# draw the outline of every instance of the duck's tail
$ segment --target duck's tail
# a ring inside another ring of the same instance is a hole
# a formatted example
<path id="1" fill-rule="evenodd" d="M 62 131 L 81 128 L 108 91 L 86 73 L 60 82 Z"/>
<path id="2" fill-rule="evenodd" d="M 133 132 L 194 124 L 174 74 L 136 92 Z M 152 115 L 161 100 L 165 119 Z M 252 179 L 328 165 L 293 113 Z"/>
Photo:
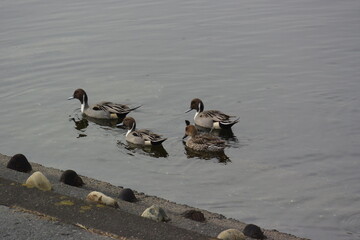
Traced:
<path id="1" fill-rule="evenodd" d="M 139 106 L 132 108 L 129 109 L 129 112 L 137 109 L 141 107 L 143 105 L 139 105 Z"/>
<path id="2" fill-rule="evenodd" d="M 233 121 L 219 122 L 220 127 L 223 129 L 228 129 L 230 128 L 235 124 L 239 122 L 240 117 L 238 118 Z"/>
<path id="3" fill-rule="evenodd" d="M 139 105 L 139 106 L 132 108 L 126 109 L 126 111 L 120 113 L 116 113 L 117 117 L 120 118 L 125 118 L 127 114 L 134 110 L 135 110 L 141 107 L 143 105 Z"/>
<path id="4" fill-rule="evenodd" d="M 151 143 L 151 145 L 156 146 L 156 145 L 160 145 L 166 140 L 168 139 L 166 138 L 162 138 L 157 140 L 152 140 Z"/>

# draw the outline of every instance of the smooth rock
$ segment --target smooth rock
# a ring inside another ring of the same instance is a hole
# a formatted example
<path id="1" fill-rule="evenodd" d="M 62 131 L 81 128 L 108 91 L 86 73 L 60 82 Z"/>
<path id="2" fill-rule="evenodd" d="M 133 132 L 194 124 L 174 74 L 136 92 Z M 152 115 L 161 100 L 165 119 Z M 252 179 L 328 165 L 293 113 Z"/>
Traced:
<path id="1" fill-rule="evenodd" d="M 157 221 L 161 222 L 161 221 L 165 222 L 170 221 L 170 218 L 168 217 L 163 209 L 155 205 L 152 205 L 152 206 L 148 208 L 143 212 L 141 216 L 147 218 Z"/>
<path id="2" fill-rule="evenodd" d="M 181 215 L 185 217 L 186 218 L 196 221 L 200 222 L 204 222 L 205 220 L 204 214 L 202 212 L 194 210 L 188 210 L 184 212 Z"/>
<path id="3" fill-rule="evenodd" d="M 40 172 L 38 171 L 36 172 L 35 172 L 27 179 L 25 184 L 29 187 L 35 187 L 39 189 L 44 191 L 48 191 L 52 189 L 52 186 L 48 179 Z"/>
<path id="4" fill-rule="evenodd" d="M 87 195 L 86 200 L 99 203 L 102 204 L 113 207 L 118 208 L 119 206 L 116 200 L 100 192 L 94 191 Z"/>
<path id="5" fill-rule="evenodd" d="M 83 186 L 84 184 L 84 183 L 81 178 L 75 171 L 71 170 L 67 170 L 63 172 L 60 178 L 60 181 L 68 185 L 79 187 Z"/>
<path id="6" fill-rule="evenodd" d="M 245 240 L 246 238 L 244 234 L 240 231 L 236 229 L 229 229 L 222 231 L 217 237 L 218 239 L 227 240 Z"/>
<path id="7" fill-rule="evenodd" d="M 266 237 L 258 226 L 253 224 L 247 224 L 243 231 L 244 235 L 252 238 L 259 239 L 265 239 Z"/>
<path id="8" fill-rule="evenodd" d="M 119 198 L 124 201 L 131 202 L 136 202 L 137 200 L 137 198 L 136 198 L 134 193 L 133 190 L 132 190 L 128 188 L 124 188 L 126 189 L 122 189 L 119 195 Z"/>
<path id="9" fill-rule="evenodd" d="M 21 172 L 23 172 L 27 173 L 31 171 L 32 171 L 32 167 L 25 156 L 22 154 L 15 154 L 9 161 L 7 165 L 7 168 Z"/>

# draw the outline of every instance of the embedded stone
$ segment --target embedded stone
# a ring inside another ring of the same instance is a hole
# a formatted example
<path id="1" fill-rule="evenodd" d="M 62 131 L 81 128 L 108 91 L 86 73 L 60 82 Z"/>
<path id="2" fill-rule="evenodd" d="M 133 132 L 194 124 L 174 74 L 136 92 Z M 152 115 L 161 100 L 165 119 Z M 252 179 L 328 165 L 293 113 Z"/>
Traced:
<path id="1" fill-rule="evenodd" d="M 170 221 L 170 218 L 168 217 L 163 209 L 155 205 L 152 205 L 152 206 L 148 208 L 143 212 L 141 216 L 147 218 L 160 222 L 162 221 L 165 222 Z"/>
<path id="2" fill-rule="evenodd" d="M 137 200 L 137 198 L 136 198 L 134 193 L 131 189 L 127 188 L 123 189 L 122 189 L 119 195 L 119 198 L 124 201 L 131 202 L 136 202 Z"/>
<path id="3" fill-rule="evenodd" d="M 252 238 L 259 239 L 265 239 L 266 237 L 258 226 L 253 224 L 247 224 L 243 231 L 244 235 Z"/>
<path id="4" fill-rule="evenodd" d="M 116 200 L 100 192 L 94 191 L 87 195 L 86 200 L 98 203 L 109 206 L 113 207 L 118 208 L 119 206 Z"/>
<path id="5" fill-rule="evenodd" d="M 52 187 L 50 182 L 49 181 L 41 172 L 37 171 L 38 172 L 35 172 L 27 179 L 25 184 L 29 187 L 35 187 L 39 189 L 44 191 L 48 191 L 51 190 Z"/>
<path id="6" fill-rule="evenodd" d="M 63 172 L 60 178 L 60 181 L 68 185 L 74 186 L 76 187 L 80 187 L 84 185 L 84 183 L 81 178 L 75 171 L 71 170 L 67 170 Z"/>
<path id="7" fill-rule="evenodd" d="M 27 173 L 33 170 L 32 169 L 32 168 L 26 157 L 22 154 L 15 154 L 9 161 L 7 165 L 7 168 L 21 172 L 23 172 Z"/>
<path id="8" fill-rule="evenodd" d="M 229 229 L 222 231 L 217 237 L 218 239 L 227 240 L 245 240 L 246 237 L 245 236 L 242 232 L 236 229 Z"/>
<path id="9" fill-rule="evenodd" d="M 184 212 L 183 211 L 182 216 L 184 216 L 186 218 L 196 221 L 200 222 L 204 222 L 205 220 L 204 214 L 202 212 L 194 210 L 188 210 Z"/>

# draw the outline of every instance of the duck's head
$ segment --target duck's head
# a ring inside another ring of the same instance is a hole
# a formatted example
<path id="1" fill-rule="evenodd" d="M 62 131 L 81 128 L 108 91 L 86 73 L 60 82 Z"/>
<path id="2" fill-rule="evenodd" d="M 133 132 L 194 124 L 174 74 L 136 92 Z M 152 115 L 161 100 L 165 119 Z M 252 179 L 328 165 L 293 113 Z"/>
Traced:
<path id="1" fill-rule="evenodd" d="M 122 123 L 117 124 L 117 126 L 123 126 L 127 128 L 129 130 L 135 130 L 136 126 L 136 122 L 134 118 L 130 117 L 125 117 Z"/>
<path id="2" fill-rule="evenodd" d="M 78 99 L 81 103 L 82 104 L 87 104 L 88 100 L 87 94 L 86 93 L 83 89 L 79 88 L 74 91 L 73 96 L 69 97 L 68 100 L 74 99 Z"/>
<path id="3" fill-rule="evenodd" d="M 185 120 L 185 122 L 187 126 L 185 128 L 185 134 L 183 138 L 184 139 L 188 136 L 192 137 L 196 135 L 197 135 L 197 130 L 195 126 L 190 124 L 191 123 L 187 120 Z"/>
<path id="4" fill-rule="evenodd" d="M 186 113 L 194 109 L 198 112 L 202 112 L 204 109 L 204 105 L 201 99 L 197 98 L 195 98 L 191 101 L 190 108 L 190 109 L 186 111 Z"/>

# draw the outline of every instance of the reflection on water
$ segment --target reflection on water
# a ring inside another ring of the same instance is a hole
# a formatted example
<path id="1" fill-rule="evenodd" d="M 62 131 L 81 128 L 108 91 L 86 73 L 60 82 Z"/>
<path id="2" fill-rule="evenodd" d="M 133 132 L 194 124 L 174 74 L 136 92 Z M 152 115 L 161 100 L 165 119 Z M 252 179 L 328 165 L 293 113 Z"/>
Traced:
<path id="1" fill-rule="evenodd" d="M 82 114 L 79 117 L 79 114 L 75 114 L 72 118 L 70 115 L 69 120 L 74 122 L 75 124 L 75 129 L 79 130 L 83 130 L 87 128 L 89 125 L 89 121 L 90 121 L 97 124 L 101 126 L 106 126 L 115 128 L 117 124 L 121 123 L 122 122 L 124 118 L 112 119 L 100 119 L 92 118 Z"/>
<path id="2" fill-rule="evenodd" d="M 84 133 L 86 129 L 89 125 L 89 121 L 90 121 L 99 125 L 108 127 L 115 128 L 117 124 L 122 122 L 123 120 L 123 118 L 115 119 L 100 119 L 92 118 L 82 114 L 75 113 L 74 116 L 69 116 L 69 121 L 73 121 L 75 124 L 75 129 L 76 129 L 82 132 L 76 137 L 79 138 L 85 137 L 88 136 Z"/>
<path id="3" fill-rule="evenodd" d="M 114 127 L 115 128 L 117 124 L 121 123 L 122 122 L 124 118 L 112 119 L 102 119 L 92 118 L 85 115 L 83 115 L 83 118 L 87 120 L 102 126 Z"/>
<path id="4" fill-rule="evenodd" d="M 89 126 L 89 123 L 87 119 L 79 117 L 76 113 L 73 117 L 69 116 L 69 121 L 73 121 L 75 124 L 75 129 L 82 132 L 82 133 L 78 133 L 80 134 L 76 137 L 79 138 L 86 137 L 87 135 L 83 133 L 88 126 Z"/>
<path id="5" fill-rule="evenodd" d="M 77 138 L 80 138 L 88 136 L 85 134 L 79 134 Z"/>
<path id="6" fill-rule="evenodd" d="M 127 142 L 125 144 L 120 141 L 117 142 L 119 143 L 117 143 L 120 148 L 124 148 L 130 152 L 127 154 L 131 155 L 134 153 L 138 153 L 156 158 L 165 158 L 169 156 L 169 155 L 165 149 L 162 145 L 146 146 L 141 146 Z"/>
<path id="7" fill-rule="evenodd" d="M 83 118 L 85 119 L 82 119 L 78 120 L 73 117 L 71 118 L 69 118 L 69 120 L 74 122 L 75 124 L 75 129 L 80 130 L 86 129 L 87 128 L 89 124 L 87 119 Z"/>
<path id="8" fill-rule="evenodd" d="M 230 158 L 223 152 L 201 152 L 195 151 L 189 148 L 185 145 L 185 142 L 183 142 L 185 147 L 185 154 L 186 154 L 188 158 L 197 158 L 206 160 L 217 159 L 219 163 L 223 163 L 226 164 L 231 162 Z"/>

